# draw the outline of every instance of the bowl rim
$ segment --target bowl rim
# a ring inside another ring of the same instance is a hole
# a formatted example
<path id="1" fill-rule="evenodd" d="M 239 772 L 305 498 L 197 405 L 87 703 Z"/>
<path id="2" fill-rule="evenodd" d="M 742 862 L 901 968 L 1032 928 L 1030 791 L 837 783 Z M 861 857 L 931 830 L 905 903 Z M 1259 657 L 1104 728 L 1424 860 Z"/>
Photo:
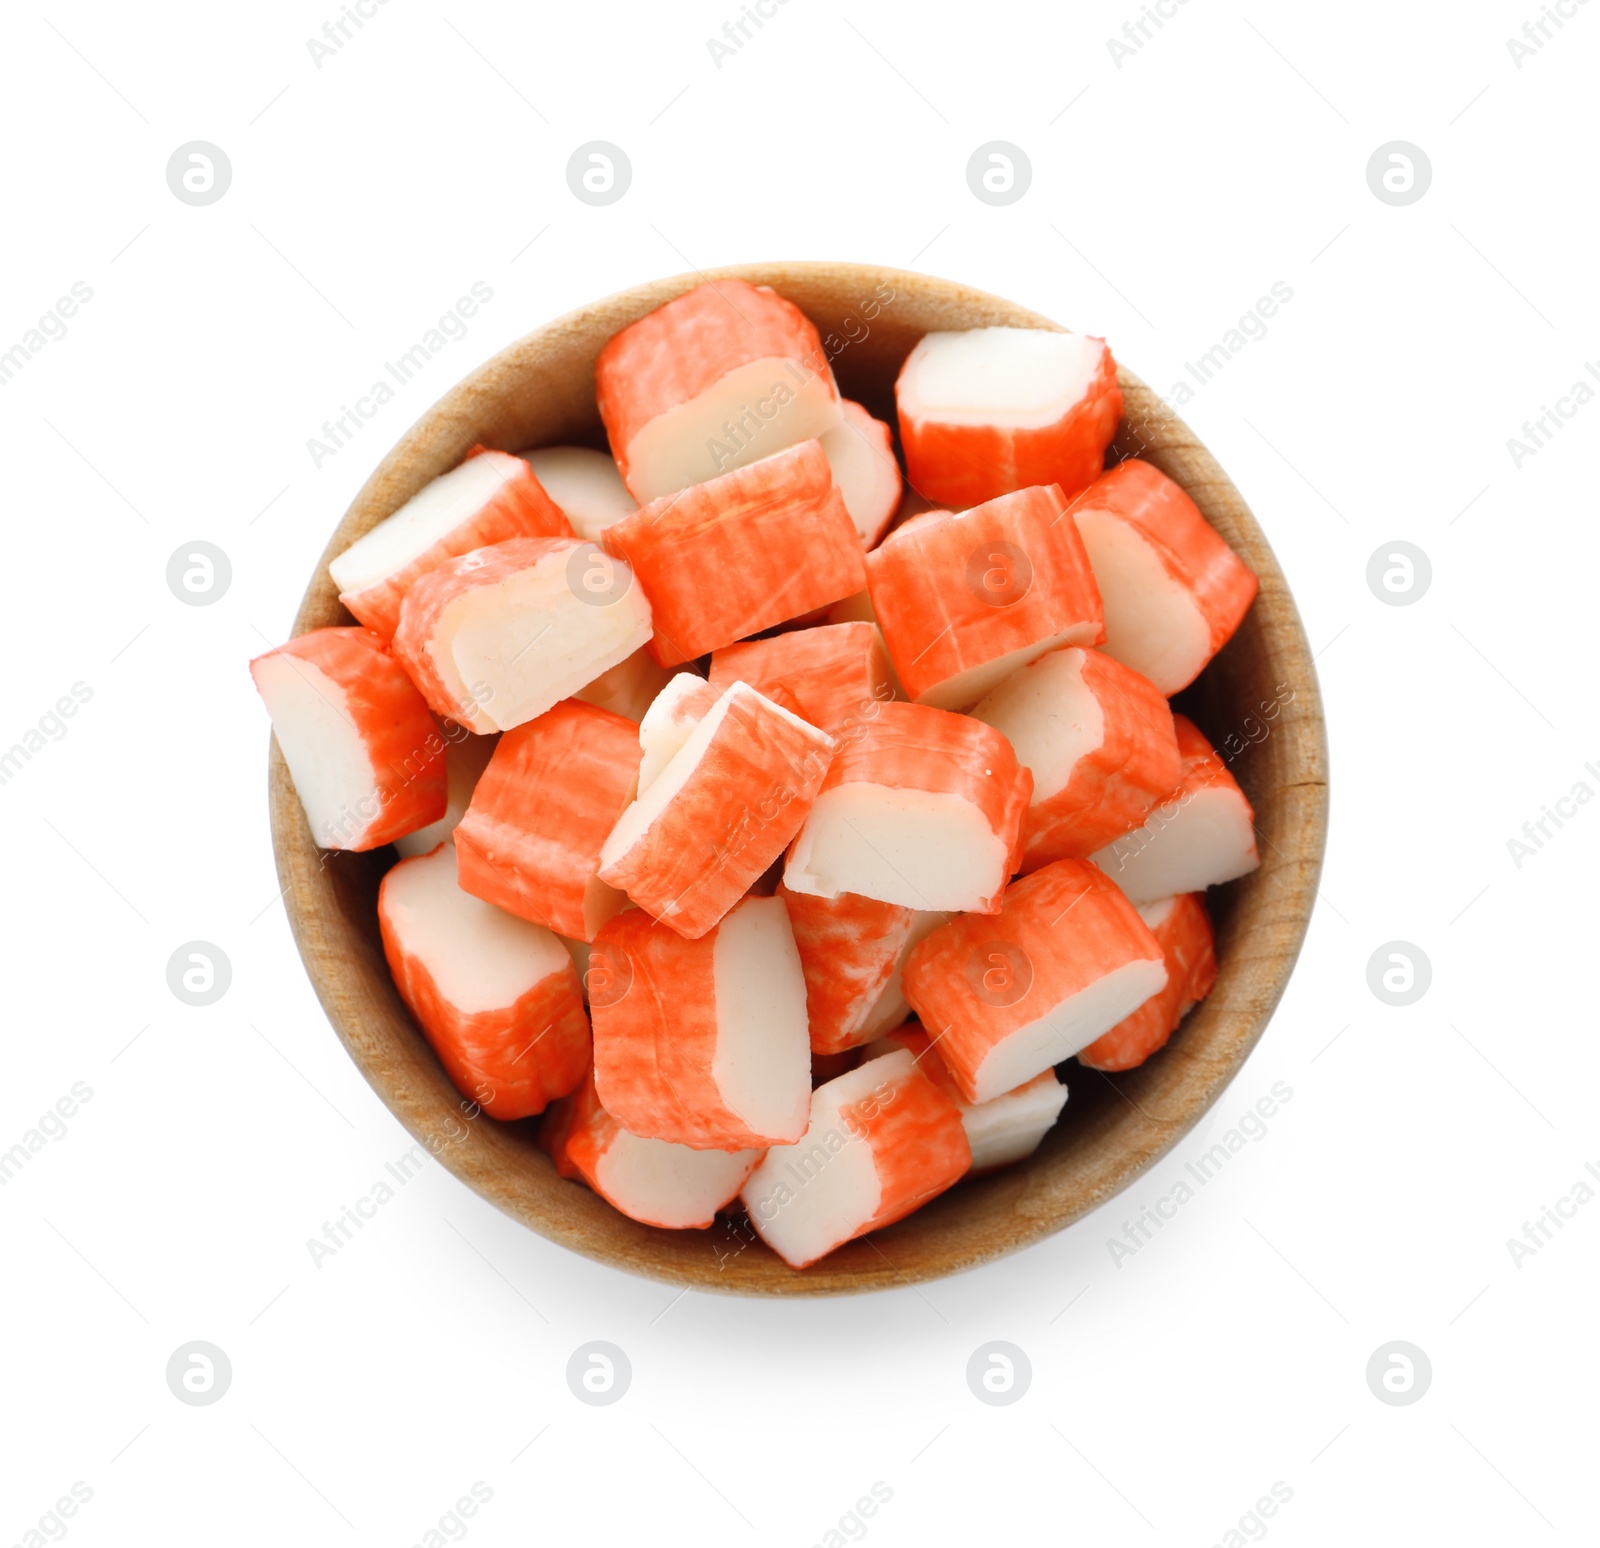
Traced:
<path id="1" fill-rule="evenodd" d="M 1026 1162 L 968 1185 L 983 1184 L 1012 1219 L 1010 1231 L 973 1231 L 935 1260 L 891 1262 L 868 1237 L 876 1262 L 851 1243 L 805 1271 L 790 1270 L 762 1247 L 750 1264 L 717 1250 L 697 1263 L 653 1240 L 697 1235 L 639 1227 L 596 1239 L 593 1212 L 569 1199 L 531 1196 L 518 1172 L 529 1141 L 508 1145 L 504 1131 L 521 1128 L 467 1113 L 418 1031 L 411 1031 L 424 1052 L 395 1050 L 372 1033 L 371 1021 L 385 1008 L 382 989 L 365 982 L 373 963 L 353 960 L 350 940 L 331 938 L 324 919 L 337 885 L 350 886 L 350 869 L 373 856 L 321 851 L 313 842 L 275 738 L 268 749 L 271 838 L 287 914 L 303 964 L 332 1027 L 365 1079 L 407 1131 L 474 1191 L 540 1235 L 600 1263 L 674 1286 L 741 1295 L 857 1294 L 937 1279 L 1015 1253 L 1081 1220 L 1154 1166 L 1209 1113 L 1263 1034 L 1295 966 L 1309 924 L 1326 840 L 1328 797 L 1326 731 L 1311 649 L 1277 560 L 1243 498 L 1206 448 L 1150 388 L 1118 362 L 1126 409 L 1114 449 L 1149 461 L 1182 485 L 1262 583 L 1251 615 L 1269 635 L 1272 658 L 1296 687 L 1276 751 L 1286 764 L 1272 788 L 1288 832 L 1247 882 L 1264 947 L 1248 953 L 1249 983 L 1224 1010 L 1216 994 L 1194 1013 L 1239 1018 L 1196 1063 L 1173 1115 L 1151 1118 L 1162 1130 L 1113 1171 L 1081 1181 L 1068 1201 L 1059 1188 L 1029 1186 Z M 1027 308 L 957 282 L 869 263 L 785 261 L 734 265 L 670 276 L 619 291 L 558 316 L 504 347 L 445 392 L 402 433 L 359 490 L 330 536 L 298 608 L 292 634 L 352 620 L 338 603 L 326 570 L 330 559 L 475 445 L 486 409 L 547 343 L 614 330 L 697 285 L 728 279 L 768 285 L 802 303 L 808 287 L 847 285 L 859 295 L 885 283 L 928 308 L 992 318 L 1004 325 L 1060 330 L 1061 325 Z M 748 1272 L 769 1257 L 781 1272 Z M 1219 989 L 1229 967 L 1219 940 Z M 388 1000 L 398 1000 L 379 954 Z M 590 1194 L 615 1219 L 638 1226 Z"/>

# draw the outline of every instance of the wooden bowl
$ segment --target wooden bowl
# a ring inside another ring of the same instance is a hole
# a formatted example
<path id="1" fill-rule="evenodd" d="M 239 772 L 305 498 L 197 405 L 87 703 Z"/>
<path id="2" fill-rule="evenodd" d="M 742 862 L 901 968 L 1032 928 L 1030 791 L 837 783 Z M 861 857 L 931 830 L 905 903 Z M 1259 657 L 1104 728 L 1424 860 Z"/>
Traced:
<path id="1" fill-rule="evenodd" d="M 1069 1225 L 1128 1186 L 1188 1132 L 1229 1083 L 1264 1029 L 1293 967 L 1311 912 L 1324 844 L 1327 806 L 1325 731 L 1308 641 L 1273 554 L 1242 498 L 1209 454 L 1146 386 L 1124 368 L 1125 415 L 1115 452 L 1142 455 L 1178 482 L 1261 581 L 1260 595 L 1236 636 L 1182 698 L 1183 707 L 1225 754 L 1255 809 L 1262 863 L 1253 875 L 1211 893 L 1220 967 L 1215 989 L 1158 1056 L 1115 1078 L 1068 1063 L 1069 1100 L 1059 1123 L 1031 1159 L 996 1174 L 964 1182 L 894 1227 L 848 1244 L 805 1272 L 790 1270 L 737 1217 L 705 1231 L 668 1231 L 631 1222 L 582 1185 L 560 1179 L 534 1141 L 537 1120 L 509 1123 L 471 1116 L 393 988 L 380 943 L 374 899 L 394 852 L 324 853 L 314 843 L 276 742 L 269 758 L 273 844 L 291 926 L 322 1005 L 358 1068 L 407 1130 L 468 1185 L 529 1228 L 586 1256 L 663 1282 L 742 1295 L 811 1295 L 866 1291 L 943 1276 L 1013 1252 Z M 605 444 L 595 405 L 593 367 L 601 346 L 626 324 L 706 279 L 735 278 L 772 285 L 817 323 L 843 393 L 893 424 L 893 384 L 901 361 L 925 331 L 991 325 L 1058 328 L 1042 316 L 979 291 L 913 273 L 848 263 L 750 265 L 660 280 L 611 297 L 539 328 L 489 361 L 426 413 L 375 470 L 333 534 L 296 617 L 295 632 L 353 622 L 339 602 L 325 563 L 479 443 L 513 452 L 555 443 Z"/>

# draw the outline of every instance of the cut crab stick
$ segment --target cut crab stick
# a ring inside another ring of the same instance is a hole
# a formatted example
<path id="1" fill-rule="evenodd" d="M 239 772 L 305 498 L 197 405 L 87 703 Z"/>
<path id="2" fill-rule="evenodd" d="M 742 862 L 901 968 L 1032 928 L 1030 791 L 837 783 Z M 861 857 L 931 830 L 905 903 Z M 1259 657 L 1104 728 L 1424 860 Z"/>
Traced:
<path id="1" fill-rule="evenodd" d="M 638 909 L 621 912 L 600 931 L 592 950 L 589 982 L 595 1029 L 595 1081 L 599 1098 L 613 1118 L 634 1135 L 707 1149 L 733 1151 L 794 1141 L 805 1129 L 811 1087 L 804 979 L 784 905 L 777 898 L 747 898 L 699 939 L 687 939 Z"/>
<path id="2" fill-rule="evenodd" d="M 963 917 L 933 932 L 909 955 L 904 972 L 905 995 L 925 1027 L 937 1034 L 939 1051 L 968 1102 L 986 1102 L 1024 1083 L 1101 1036 L 1164 987 L 1167 975 L 1162 948 L 1134 908 L 1106 876 L 1085 861 L 1063 859 L 1010 885 L 997 918 Z"/>
<path id="3" fill-rule="evenodd" d="M 646 790 L 677 754 L 699 723 L 722 696 L 723 688 L 714 686 L 694 672 L 685 671 L 673 675 L 653 700 L 639 722 L 638 739 L 642 754 L 639 770 L 639 792 Z"/>
<path id="4" fill-rule="evenodd" d="M 897 408 L 909 482 L 926 498 L 960 510 L 1030 486 L 1058 484 L 1069 496 L 1098 477 L 1123 409 L 1115 363 L 1103 340 L 1073 333 L 992 327 L 960 332 L 928 333 L 908 355 L 896 383 Z"/>
<path id="5" fill-rule="evenodd" d="M 916 913 L 913 909 L 844 892 L 830 899 L 794 892 L 780 884 L 777 893 L 786 907 L 806 980 L 809 1027 L 813 1054 L 836 1054 L 870 1040 L 872 1033 L 866 1024 L 905 949 Z"/>
<path id="6" fill-rule="evenodd" d="M 868 1013 L 861 1029 L 862 1035 L 869 1038 L 877 1038 L 902 1025 L 912 1014 L 903 989 L 903 968 L 910 953 L 920 941 L 953 917 L 950 912 L 916 910 L 913 914 L 912 923 L 890 975 L 877 1001 Z"/>
<path id="7" fill-rule="evenodd" d="M 1002 496 L 960 514 L 928 511 L 897 529 L 867 557 L 868 584 L 876 614 L 900 682 L 915 701 L 947 709 L 965 709 L 1016 670 L 1047 651 L 1065 645 L 1093 645 L 1103 637 L 1100 601 L 1084 547 L 1069 516 L 1066 496 L 1054 485 L 1030 488 Z"/>
<path id="8" fill-rule="evenodd" d="M 455 833 L 463 889 L 504 910 L 576 940 L 592 941 L 602 924 L 625 905 L 626 898 L 599 878 L 599 857 L 606 838 L 632 797 L 640 761 L 637 728 L 629 720 L 579 701 L 566 700 L 535 719 L 504 734 Z"/>
<path id="9" fill-rule="evenodd" d="M 1140 825 L 1158 801 L 1176 787 L 1182 771 L 1172 713 L 1164 697 L 1149 681 L 1101 652 L 1074 647 L 1048 653 L 1009 677 L 975 706 L 971 715 L 1003 733 L 1033 777 L 1033 798 L 1024 822 L 1024 871 L 1059 859 L 1084 857 Z"/>
<path id="10" fill-rule="evenodd" d="M 811 1094 L 809 1122 L 799 1142 L 770 1149 L 744 1187 L 742 1194 L 752 1225 L 768 1246 L 793 1268 L 804 1268 L 845 1242 L 893 1224 L 958 1181 L 970 1167 L 971 1153 L 958 1108 L 916 1065 L 911 1054 L 901 1049 L 826 1082 Z"/>
<path id="11" fill-rule="evenodd" d="M 818 438 L 864 547 L 870 549 L 876 545 L 894 518 L 901 499 L 902 477 L 893 450 L 891 429 L 856 402 L 846 400 L 842 403 L 843 417 L 841 423 Z"/>
<path id="12" fill-rule="evenodd" d="M 803 717 L 830 733 L 873 714 L 876 705 L 895 696 L 890 667 L 879 630 L 870 623 L 852 622 L 814 627 L 730 645 L 712 654 L 708 681 L 721 687 L 742 679 L 766 695 L 779 687 L 791 692 Z"/>
<path id="13" fill-rule="evenodd" d="M 572 696 L 638 723 L 649 706 L 669 680 L 672 673 L 656 664 L 646 648 L 641 647 L 615 666 L 607 670 Z"/>
<path id="14" fill-rule="evenodd" d="M 959 1110 L 972 1154 L 971 1171 L 975 1174 L 1016 1162 L 1032 1154 L 1058 1119 L 1067 1099 L 1068 1091 L 1052 1068 L 985 1103 L 968 1103 L 924 1030 L 915 1024 L 887 1033 L 862 1052 L 867 1061 L 901 1049 L 908 1050 L 924 1073 L 949 1096 Z"/>
<path id="15" fill-rule="evenodd" d="M 525 461 L 501 452 L 478 449 L 456 468 L 438 477 L 329 563 L 329 572 L 348 611 L 388 640 L 395 632 L 405 591 L 424 573 L 445 560 L 475 549 L 523 536 L 571 536 L 572 528 Z"/>
<path id="16" fill-rule="evenodd" d="M 783 879 L 790 891 L 831 898 L 844 891 L 914 909 L 993 913 L 998 909 L 1001 891 L 1020 860 L 1020 824 L 1031 793 L 1031 779 L 1002 735 L 974 719 L 919 705 L 886 702 L 867 720 L 842 737 L 815 803 L 790 852 Z"/>
<path id="17" fill-rule="evenodd" d="M 579 539 L 597 540 L 600 532 L 637 508 L 639 503 L 629 493 L 612 458 L 605 452 L 583 447 L 556 446 L 523 453 L 523 458 Z"/>
<path id="18" fill-rule="evenodd" d="M 444 561 L 413 583 L 403 602 L 393 647 L 432 709 L 478 733 L 505 730 L 536 717 L 621 662 L 651 638 L 650 604 L 626 566 L 590 544 L 559 538 L 518 538 Z"/>
<path id="19" fill-rule="evenodd" d="M 379 889 L 378 915 L 383 946 L 396 985 L 457 1088 L 492 1117 L 511 1120 L 540 1113 L 552 1099 L 568 1095 L 582 1078 L 590 1058 L 591 1037 L 572 960 L 554 933 L 512 916 L 462 891 L 458 884 L 456 851 L 445 843 L 428 855 L 403 860 L 387 872 Z"/>
<path id="20" fill-rule="evenodd" d="M 600 1103 L 591 1074 L 572 1095 L 552 1105 L 542 1121 L 537 1138 L 563 1177 L 581 1177 L 594 1191 L 622 1213 L 645 1224 L 671 1229 L 710 1227 L 717 1211 L 734 1200 L 763 1153 L 758 1149 L 731 1151 L 695 1149 L 659 1139 L 641 1138 L 622 1128 Z"/>
<path id="21" fill-rule="evenodd" d="M 1163 948 L 1168 974 L 1166 986 L 1132 1014 L 1078 1053 L 1079 1063 L 1108 1072 L 1133 1069 L 1165 1045 L 1190 1009 L 1209 994 L 1216 980 L 1217 968 L 1212 928 L 1201 893 L 1187 893 L 1142 906 L 1137 910 Z"/>
<path id="22" fill-rule="evenodd" d="M 1236 630 L 1258 591 L 1257 579 L 1205 519 L 1185 490 L 1150 464 L 1130 458 L 1105 475 L 1073 502 L 1073 517 L 1084 542 L 1105 609 L 1105 652 L 1151 680 L 1162 693 L 1170 696 L 1189 684 Z"/>
<path id="23" fill-rule="evenodd" d="M 1174 716 L 1178 747 L 1183 761 L 1181 779 L 1139 827 L 1096 852 L 1091 858 L 1135 904 L 1152 902 L 1177 893 L 1198 892 L 1249 873 L 1259 866 L 1253 811 L 1241 788 L 1203 735 L 1185 716 Z"/>
<path id="24" fill-rule="evenodd" d="M 377 633 L 362 627 L 330 627 L 309 632 L 250 662 L 251 675 L 265 705 L 316 843 L 325 849 L 373 849 L 443 818 L 447 805 L 446 743 L 419 693 Z"/>
<path id="25" fill-rule="evenodd" d="M 834 739 L 746 685 L 737 682 L 722 693 L 667 762 L 621 816 L 600 853 L 600 876 L 658 919 L 689 938 L 709 931 L 778 857 L 803 822 L 828 769 Z"/>
<path id="26" fill-rule="evenodd" d="M 613 336 L 595 365 L 599 410 L 624 481 L 641 506 L 823 434 L 841 422 L 840 399 L 816 329 L 797 307 L 771 290 L 735 279 L 705 283 L 659 308 Z"/>
<path id="27" fill-rule="evenodd" d="M 863 549 L 819 444 L 815 439 L 650 504 L 605 530 L 601 538 L 608 552 L 631 565 L 653 608 L 655 633 L 649 648 L 661 666 L 678 664 L 848 596 L 866 584 Z"/>
<path id="28" fill-rule="evenodd" d="M 477 783 L 488 764 L 498 742 L 498 735 L 474 736 L 447 722 L 441 732 L 444 741 L 447 778 L 447 804 L 445 814 L 435 822 L 395 840 L 394 845 L 401 859 L 429 853 L 440 843 L 451 838 L 470 802 Z"/>

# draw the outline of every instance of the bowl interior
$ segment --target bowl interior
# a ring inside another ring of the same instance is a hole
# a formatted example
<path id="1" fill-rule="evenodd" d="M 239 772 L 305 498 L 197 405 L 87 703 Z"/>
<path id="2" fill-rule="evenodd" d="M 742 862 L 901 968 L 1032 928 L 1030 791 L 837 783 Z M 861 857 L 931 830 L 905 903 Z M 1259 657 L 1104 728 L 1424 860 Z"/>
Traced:
<path id="1" fill-rule="evenodd" d="M 1260 578 L 1261 594 L 1237 634 L 1179 702 L 1224 755 L 1255 809 L 1262 865 L 1253 875 L 1210 893 L 1220 968 L 1215 989 L 1161 1052 L 1134 1071 L 1110 1077 L 1069 1062 L 1060 1068 L 1070 1092 L 1061 1120 L 1030 1160 L 993 1175 L 967 1180 L 896 1226 L 845 1246 L 805 1272 L 789 1270 L 736 1215 L 706 1231 L 667 1231 L 631 1222 L 581 1185 L 560 1179 L 534 1142 L 537 1120 L 505 1124 L 474 1114 L 451 1084 L 393 989 L 376 924 L 376 888 L 394 853 L 323 853 L 314 844 L 275 741 L 271 752 L 269 795 L 275 853 L 289 918 L 311 979 L 336 1031 L 365 1077 L 410 1132 L 467 1184 L 534 1230 L 592 1258 L 667 1282 L 745 1295 L 855 1292 L 938 1277 L 1013 1251 L 1068 1225 L 1127 1186 L 1197 1122 L 1238 1070 L 1278 1002 L 1305 933 L 1321 863 L 1326 821 L 1326 751 L 1319 695 L 1306 637 L 1274 557 L 1239 493 L 1184 424 L 1124 367 L 1125 412 L 1113 456 L 1142 455 L 1186 488 L 1208 519 Z M 350 622 L 326 573 L 326 561 L 478 444 L 514 452 L 559 443 L 605 444 L 594 400 L 593 361 L 616 330 L 701 281 L 735 277 L 775 287 L 816 322 L 843 393 L 893 424 L 893 383 L 902 359 L 926 331 L 989 325 L 1060 326 L 1010 302 L 942 280 L 859 264 L 757 264 L 676 277 L 626 291 L 540 328 L 496 356 L 429 410 L 381 463 L 339 524 L 302 601 L 294 632 Z"/>

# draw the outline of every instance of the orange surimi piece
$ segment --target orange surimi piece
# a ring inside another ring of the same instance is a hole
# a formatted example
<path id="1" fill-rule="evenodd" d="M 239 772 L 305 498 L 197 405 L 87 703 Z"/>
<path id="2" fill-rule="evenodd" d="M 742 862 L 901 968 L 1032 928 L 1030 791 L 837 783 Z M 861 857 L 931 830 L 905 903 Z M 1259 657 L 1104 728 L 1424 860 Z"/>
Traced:
<path id="1" fill-rule="evenodd" d="M 841 424 L 818 437 L 835 479 L 865 549 L 874 547 L 888 528 L 899 506 L 904 482 L 894 453 L 890 428 L 857 403 L 845 399 Z"/>
<path id="2" fill-rule="evenodd" d="M 1179 893 L 1198 892 L 1249 873 L 1259 866 L 1253 811 L 1241 788 L 1203 735 L 1185 716 L 1175 715 L 1174 724 L 1183 765 L 1179 782 L 1147 817 L 1143 825 L 1096 852 L 1091 858 L 1136 905 Z"/>
<path id="3" fill-rule="evenodd" d="M 879 630 L 871 623 L 849 622 L 819 626 L 729 645 L 713 653 L 708 681 L 722 687 L 741 679 L 766 695 L 779 686 L 792 694 L 803 717 L 831 733 L 873 714 L 875 704 L 894 698 L 891 670 Z"/>
<path id="4" fill-rule="evenodd" d="M 632 1134 L 702 1149 L 733 1151 L 797 1140 L 805 1129 L 811 1086 L 803 975 L 783 904 L 776 898 L 746 898 L 700 938 L 689 940 L 637 909 L 618 914 L 600 931 L 591 953 L 589 983 L 595 1031 L 595 1085 L 605 1109 Z"/>
<path id="5" fill-rule="evenodd" d="M 831 737 L 741 682 L 722 692 L 658 772 L 641 769 L 639 795 L 621 816 L 600 853 L 600 876 L 685 937 L 699 937 L 711 929 L 779 856 L 806 817 L 827 770 L 834 745 Z M 711 688 L 692 678 L 693 692 Z"/>
<path id="6" fill-rule="evenodd" d="M 567 951 L 550 931 L 512 916 L 462 891 L 457 882 L 457 854 L 445 843 L 428 855 L 403 860 L 387 872 L 379 889 L 378 914 L 384 950 L 397 987 L 457 1088 L 495 1119 L 530 1117 L 577 1087 L 591 1056 L 590 1026 L 582 1006 L 577 975 Z"/>
<path id="7" fill-rule="evenodd" d="M 525 461 L 502 452 L 478 449 L 461 465 L 434 480 L 329 563 L 329 572 L 348 611 L 388 640 L 395 632 L 404 593 L 421 575 L 443 561 L 481 547 L 524 536 L 571 536 L 572 528 Z"/>
<path id="8" fill-rule="evenodd" d="M 1167 976 L 1162 947 L 1117 886 L 1088 862 L 1066 859 L 1045 867 L 1008 886 L 997 918 L 962 917 L 937 930 L 912 951 L 904 969 L 904 993 L 925 1027 L 937 1031 L 937 1048 L 968 1101 L 982 1103 L 1018 1086 L 1102 1036 L 1164 986 Z"/>
<path id="9" fill-rule="evenodd" d="M 790 851 L 783 878 L 790 891 L 829 898 L 845 891 L 914 909 L 994 913 L 1002 891 L 1021 858 L 1020 826 L 1031 793 L 1031 779 L 1002 735 L 972 718 L 914 704 L 884 703 L 873 716 L 842 736 L 819 793 Z"/>
<path id="10" fill-rule="evenodd" d="M 578 446 L 556 446 L 523 453 L 523 458 L 570 525 L 571 531 L 582 539 L 595 540 L 605 528 L 635 510 L 639 504 L 628 491 L 612 458 L 604 452 Z"/>
<path id="11" fill-rule="evenodd" d="M 891 976 L 906 951 L 917 912 L 910 908 L 843 892 L 829 899 L 792 891 L 780 884 L 777 894 L 785 904 L 806 980 L 811 1049 L 818 1054 L 838 1053 L 869 1041 L 877 1030 L 871 1017 L 890 985 Z"/>
<path id="12" fill-rule="evenodd" d="M 1086 554 L 1059 487 L 1051 485 L 1018 490 L 956 515 L 932 511 L 910 519 L 867 557 L 868 586 L 876 615 L 900 682 L 915 702 L 962 710 L 1027 662 L 1060 645 L 1093 645 L 1103 637 L 1100 600 Z"/>
<path id="13" fill-rule="evenodd" d="M 1150 464 L 1130 458 L 1103 476 L 1073 502 L 1073 517 L 1084 542 L 1105 609 L 1105 652 L 1151 680 L 1162 693 L 1170 696 L 1189 684 L 1236 630 L 1258 591 L 1258 580 L 1208 523 L 1185 490 Z"/>
<path id="14" fill-rule="evenodd" d="M 1164 697 L 1149 681 L 1099 651 L 1073 647 L 1047 653 L 1009 677 L 974 706 L 971 715 L 1003 733 L 1033 777 L 1033 798 L 1024 821 L 1024 871 L 1068 857 L 1084 857 L 1140 825 L 1157 802 L 1175 788 L 1182 771 L 1172 713 Z"/>
<path id="15" fill-rule="evenodd" d="M 447 722 L 440 732 L 446 745 L 447 803 L 444 815 L 435 822 L 394 840 L 394 846 L 401 859 L 429 853 L 440 843 L 450 839 L 470 803 L 473 792 L 498 743 L 498 735 L 474 736 Z"/>
<path id="16" fill-rule="evenodd" d="M 841 422 L 840 398 L 815 326 L 793 304 L 769 289 L 735 279 L 705 283 L 650 313 L 614 336 L 601 352 L 595 365 L 599 411 L 624 481 L 641 506 L 821 435 Z"/>
<path id="17" fill-rule="evenodd" d="M 971 1150 L 971 1173 L 981 1173 L 1020 1160 L 1033 1153 L 1059 1117 L 1069 1093 L 1051 1068 L 1013 1089 L 982 1103 L 968 1103 L 925 1031 L 914 1023 L 890 1032 L 863 1050 L 867 1061 L 902 1048 L 912 1053 L 920 1069 L 957 1105 Z"/>
<path id="18" fill-rule="evenodd" d="M 647 789 L 687 741 L 694 729 L 721 697 L 724 689 L 711 684 L 694 672 L 686 671 L 672 676 L 654 698 L 639 721 L 638 738 L 642 754 L 639 772 L 639 791 Z"/>
<path id="19" fill-rule="evenodd" d="M 538 716 L 623 661 L 651 638 L 650 605 L 626 566 L 589 544 L 562 538 L 520 538 L 476 550 L 436 565 L 410 587 L 402 604 L 393 647 L 432 709 L 478 733 L 505 730 Z"/>
<path id="20" fill-rule="evenodd" d="M 672 1229 L 710 1227 L 717 1211 L 734 1199 L 763 1153 L 756 1148 L 737 1151 L 700 1150 L 658 1139 L 641 1138 L 622 1128 L 600 1103 L 591 1074 L 572 1095 L 552 1105 L 542 1121 L 536 1140 L 551 1155 L 560 1176 L 579 1177 L 620 1212 L 645 1224 Z"/>
<path id="21" fill-rule="evenodd" d="M 1108 1072 L 1134 1068 L 1166 1044 L 1189 1010 L 1211 992 L 1217 973 L 1213 932 L 1201 893 L 1187 893 L 1141 906 L 1137 910 L 1162 947 L 1169 977 L 1164 988 L 1108 1032 L 1078 1052 L 1079 1063 Z"/>
<path id="22" fill-rule="evenodd" d="M 926 335 L 905 359 L 896 384 L 897 407 L 909 481 L 927 499 L 961 510 L 1030 486 L 1058 484 L 1069 496 L 1098 477 L 1123 409 L 1115 362 L 1102 339 L 1056 331 L 991 327 Z"/>
<path id="23" fill-rule="evenodd" d="M 765 1243 L 794 1268 L 804 1268 L 845 1242 L 894 1223 L 955 1183 L 968 1169 L 972 1155 L 957 1107 L 916 1065 L 911 1054 L 901 1049 L 830 1080 L 811 1093 L 809 1123 L 798 1143 L 770 1148 L 741 1193 L 752 1224 Z"/>
<path id="24" fill-rule="evenodd" d="M 591 942 L 602 924 L 625 905 L 626 898 L 599 878 L 599 859 L 605 840 L 633 795 L 640 762 L 637 728 L 628 720 L 579 701 L 566 700 L 540 716 L 504 734 L 455 833 L 463 889 L 505 910 L 575 940 Z"/>
<path id="25" fill-rule="evenodd" d="M 269 714 L 315 842 L 324 849 L 373 849 L 443 818 L 447 805 L 446 743 L 417 690 L 376 632 L 362 627 L 330 627 L 309 632 L 251 661 L 250 672 Z"/>
<path id="26" fill-rule="evenodd" d="M 862 546 L 819 443 L 812 439 L 751 466 L 740 468 L 647 505 L 601 533 L 606 551 L 631 565 L 651 603 L 655 633 L 649 648 L 659 664 L 671 667 L 858 592 L 866 583 Z"/>

